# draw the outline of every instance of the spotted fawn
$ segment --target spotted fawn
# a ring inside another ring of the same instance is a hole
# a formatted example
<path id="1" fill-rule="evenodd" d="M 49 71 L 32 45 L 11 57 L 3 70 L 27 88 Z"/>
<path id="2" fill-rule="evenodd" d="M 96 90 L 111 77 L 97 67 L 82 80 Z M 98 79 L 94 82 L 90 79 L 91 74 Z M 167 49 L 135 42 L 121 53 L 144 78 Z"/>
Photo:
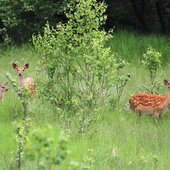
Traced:
<path id="1" fill-rule="evenodd" d="M 25 64 L 23 65 L 25 66 L 19 67 L 18 66 L 18 65 L 14 63 L 13 62 L 12 66 L 17 72 L 19 77 L 19 81 L 18 85 L 21 87 L 28 87 L 28 89 L 30 93 L 34 93 L 36 92 L 35 83 L 34 79 L 31 77 L 24 77 L 24 72 L 28 67 L 29 69 L 29 63 Z"/>
<path id="2" fill-rule="evenodd" d="M 156 123 L 160 118 L 162 113 L 166 111 L 168 106 L 169 106 L 170 102 L 170 82 L 166 80 L 164 80 L 164 85 L 168 87 L 168 92 L 166 96 L 162 96 L 154 94 L 148 94 L 140 93 L 133 96 L 132 96 L 130 100 L 129 99 L 130 106 L 137 114 L 140 117 L 142 113 L 147 113 L 154 116 Z"/>

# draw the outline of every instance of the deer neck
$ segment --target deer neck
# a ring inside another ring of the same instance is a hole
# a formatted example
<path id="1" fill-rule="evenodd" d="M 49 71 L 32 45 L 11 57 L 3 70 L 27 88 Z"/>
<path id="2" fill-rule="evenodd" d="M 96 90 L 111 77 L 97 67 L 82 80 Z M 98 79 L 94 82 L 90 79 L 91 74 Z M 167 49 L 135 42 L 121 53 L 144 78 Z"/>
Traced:
<path id="1" fill-rule="evenodd" d="M 3 91 L 0 90 L 0 102 L 2 100 L 3 96 Z"/>
<path id="2" fill-rule="evenodd" d="M 168 90 L 168 94 L 167 94 L 166 99 L 165 102 L 166 100 L 165 104 L 166 106 L 170 105 L 170 87 Z"/>
<path id="3" fill-rule="evenodd" d="M 167 97 L 166 95 L 164 101 L 161 105 L 162 110 L 161 108 L 163 114 L 164 111 L 165 112 L 170 104 L 170 89 L 168 89 L 168 92 Z"/>
<path id="4" fill-rule="evenodd" d="M 23 84 L 24 76 L 19 76 L 19 85 L 21 86 Z"/>

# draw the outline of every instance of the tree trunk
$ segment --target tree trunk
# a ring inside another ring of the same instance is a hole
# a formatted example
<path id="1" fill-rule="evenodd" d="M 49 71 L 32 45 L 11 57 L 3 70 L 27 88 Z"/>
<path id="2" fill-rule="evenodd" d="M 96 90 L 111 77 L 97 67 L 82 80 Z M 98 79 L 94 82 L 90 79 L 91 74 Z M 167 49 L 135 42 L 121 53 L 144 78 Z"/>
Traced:
<path id="1" fill-rule="evenodd" d="M 145 6 L 145 2 L 143 1 L 142 9 L 141 12 L 138 8 L 135 0 L 129 0 L 131 4 L 133 9 L 136 16 L 139 21 L 143 31 L 145 32 L 149 32 L 149 28 L 148 30 L 147 25 L 143 16 L 143 12 L 145 11 L 143 11 Z"/>
<path id="2" fill-rule="evenodd" d="M 165 24 L 163 16 L 161 10 L 161 5 L 159 0 L 157 1 L 156 1 L 155 5 L 156 9 L 160 24 L 161 28 L 161 31 L 163 34 L 166 33 L 166 24 Z"/>
<path id="3" fill-rule="evenodd" d="M 2 28 L 3 30 L 3 23 L 1 17 L 0 20 L 0 32 L 1 30 Z M 1 31 L 0 34 L 0 42 L 3 42 L 3 36 Z"/>

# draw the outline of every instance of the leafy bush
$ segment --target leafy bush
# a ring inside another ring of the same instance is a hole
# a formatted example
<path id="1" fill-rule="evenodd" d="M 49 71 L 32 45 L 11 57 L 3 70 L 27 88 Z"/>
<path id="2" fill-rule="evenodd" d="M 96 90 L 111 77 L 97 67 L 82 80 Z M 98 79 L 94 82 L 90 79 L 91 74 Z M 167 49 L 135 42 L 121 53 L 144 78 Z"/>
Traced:
<path id="1" fill-rule="evenodd" d="M 143 54 L 143 58 L 142 63 L 146 68 L 149 72 L 150 83 L 152 83 L 148 86 L 150 86 L 149 90 L 146 86 L 146 90 L 147 88 L 149 92 L 154 93 L 156 88 L 157 87 L 159 86 L 157 82 L 156 81 L 156 77 L 158 73 L 158 70 L 161 66 L 161 57 L 162 57 L 161 53 L 150 47 L 149 47 L 146 52 L 146 53 Z"/>
<path id="2" fill-rule="evenodd" d="M 110 103 L 113 109 L 117 103 L 119 107 L 119 102 L 122 96 L 123 92 L 124 91 L 127 84 L 130 79 L 131 76 L 130 73 L 123 74 L 122 71 L 128 64 L 123 58 L 124 57 L 117 55 L 119 54 L 115 54 L 116 71 L 115 76 L 115 80 L 114 84 L 116 92 L 116 99 L 115 96 L 112 98 L 111 97 Z"/>
<path id="3" fill-rule="evenodd" d="M 20 170 L 22 166 L 23 156 L 23 154 L 24 148 L 28 140 L 28 137 L 30 125 L 31 119 L 30 119 L 28 114 L 29 112 L 29 106 L 31 99 L 31 95 L 28 90 L 27 88 L 23 87 L 18 87 L 15 80 L 11 77 L 10 73 L 7 73 L 7 78 L 11 85 L 13 89 L 17 94 L 19 97 L 20 101 L 22 105 L 23 110 L 22 113 L 22 120 L 16 121 L 15 120 L 14 124 L 16 128 L 16 136 L 18 148 L 17 149 L 15 160 L 17 169 Z"/>
<path id="4" fill-rule="evenodd" d="M 56 23 L 60 21 L 61 21 L 63 12 L 65 7 L 68 0 L 63 0 L 65 1 L 59 0 L 55 1 L 51 0 L 45 0 L 47 1 L 39 0 L 12 0 L 8 1 L 4 0 L 0 0 L 1 5 L 0 8 L 1 13 L 0 14 L 0 19 L 2 20 L 3 26 L 4 27 L 0 28 L 0 34 L 1 32 L 3 38 L 5 38 L 4 35 L 7 34 L 13 40 L 17 42 L 21 42 L 30 40 L 33 33 L 37 33 L 37 32 L 41 31 L 47 20 L 52 24 Z M 4 29 L 5 27 L 5 32 L 3 31 Z"/>
<path id="5" fill-rule="evenodd" d="M 105 46 L 105 42 L 113 36 L 100 28 L 105 23 L 106 17 L 104 14 L 107 6 L 103 3 L 99 3 L 95 0 L 79 0 L 79 2 L 72 5 L 68 5 L 66 13 L 66 16 L 68 20 L 67 24 L 60 24 L 55 27 L 50 28 L 48 22 L 46 25 L 43 36 L 39 35 L 33 37 L 33 41 L 35 48 L 39 51 L 41 58 L 40 65 L 46 73 L 49 79 L 45 82 L 40 81 L 41 88 L 41 92 L 45 98 L 58 108 L 60 115 L 63 115 L 64 121 L 67 128 L 70 128 L 69 120 L 69 116 L 76 115 L 80 118 L 75 122 L 79 125 L 79 132 L 82 133 L 87 129 L 92 122 L 94 113 L 95 113 L 99 106 L 103 105 L 107 98 L 111 95 L 112 91 L 111 88 L 113 83 L 115 67 L 114 55 L 111 54 L 111 49 Z"/>
<path id="6" fill-rule="evenodd" d="M 87 154 L 82 158 L 76 159 L 76 160 L 71 158 L 70 153 L 71 155 L 71 150 L 69 147 L 69 141 L 67 136 L 63 133 L 61 133 L 56 139 L 56 134 L 53 133 L 52 127 L 48 125 L 42 128 L 37 128 L 32 130 L 29 135 L 28 139 L 29 139 L 24 151 L 26 160 L 29 161 L 37 166 L 36 168 L 40 170 L 53 169 L 62 169 L 63 165 L 65 163 L 64 167 L 67 167 L 67 169 L 74 170 L 78 170 L 80 169 L 85 170 L 92 169 L 94 162 L 93 153 L 93 149 L 88 149 Z"/>
<path id="7" fill-rule="evenodd" d="M 50 125 L 48 128 L 40 129 L 35 129 L 31 132 L 29 137 L 29 141 L 26 146 L 25 151 L 25 155 L 28 160 L 32 161 L 37 162 L 37 168 L 42 170 L 51 169 L 55 167 L 56 166 L 60 166 L 61 164 L 66 158 L 68 154 L 68 142 L 66 137 L 62 134 L 59 138 L 58 140 L 54 139 L 54 136 L 53 136 L 49 134 L 50 129 Z"/>

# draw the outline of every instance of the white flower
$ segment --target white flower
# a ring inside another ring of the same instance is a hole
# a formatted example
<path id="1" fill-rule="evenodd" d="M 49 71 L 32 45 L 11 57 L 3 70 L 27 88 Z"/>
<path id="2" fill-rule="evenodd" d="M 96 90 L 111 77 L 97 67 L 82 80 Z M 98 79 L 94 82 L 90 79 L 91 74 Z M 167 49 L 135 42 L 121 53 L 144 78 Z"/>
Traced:
<path id="1" fill-rule="evenodd" d="M 132 161 L 129 161 L 128 163 L 129 167 L 132 163 Z"/>
<path id="2" fill-rule="evenodd" d="M 113 148 L 112 152 L 112 156 L 114 159 L 117 155 L 117 148 Z"/>

